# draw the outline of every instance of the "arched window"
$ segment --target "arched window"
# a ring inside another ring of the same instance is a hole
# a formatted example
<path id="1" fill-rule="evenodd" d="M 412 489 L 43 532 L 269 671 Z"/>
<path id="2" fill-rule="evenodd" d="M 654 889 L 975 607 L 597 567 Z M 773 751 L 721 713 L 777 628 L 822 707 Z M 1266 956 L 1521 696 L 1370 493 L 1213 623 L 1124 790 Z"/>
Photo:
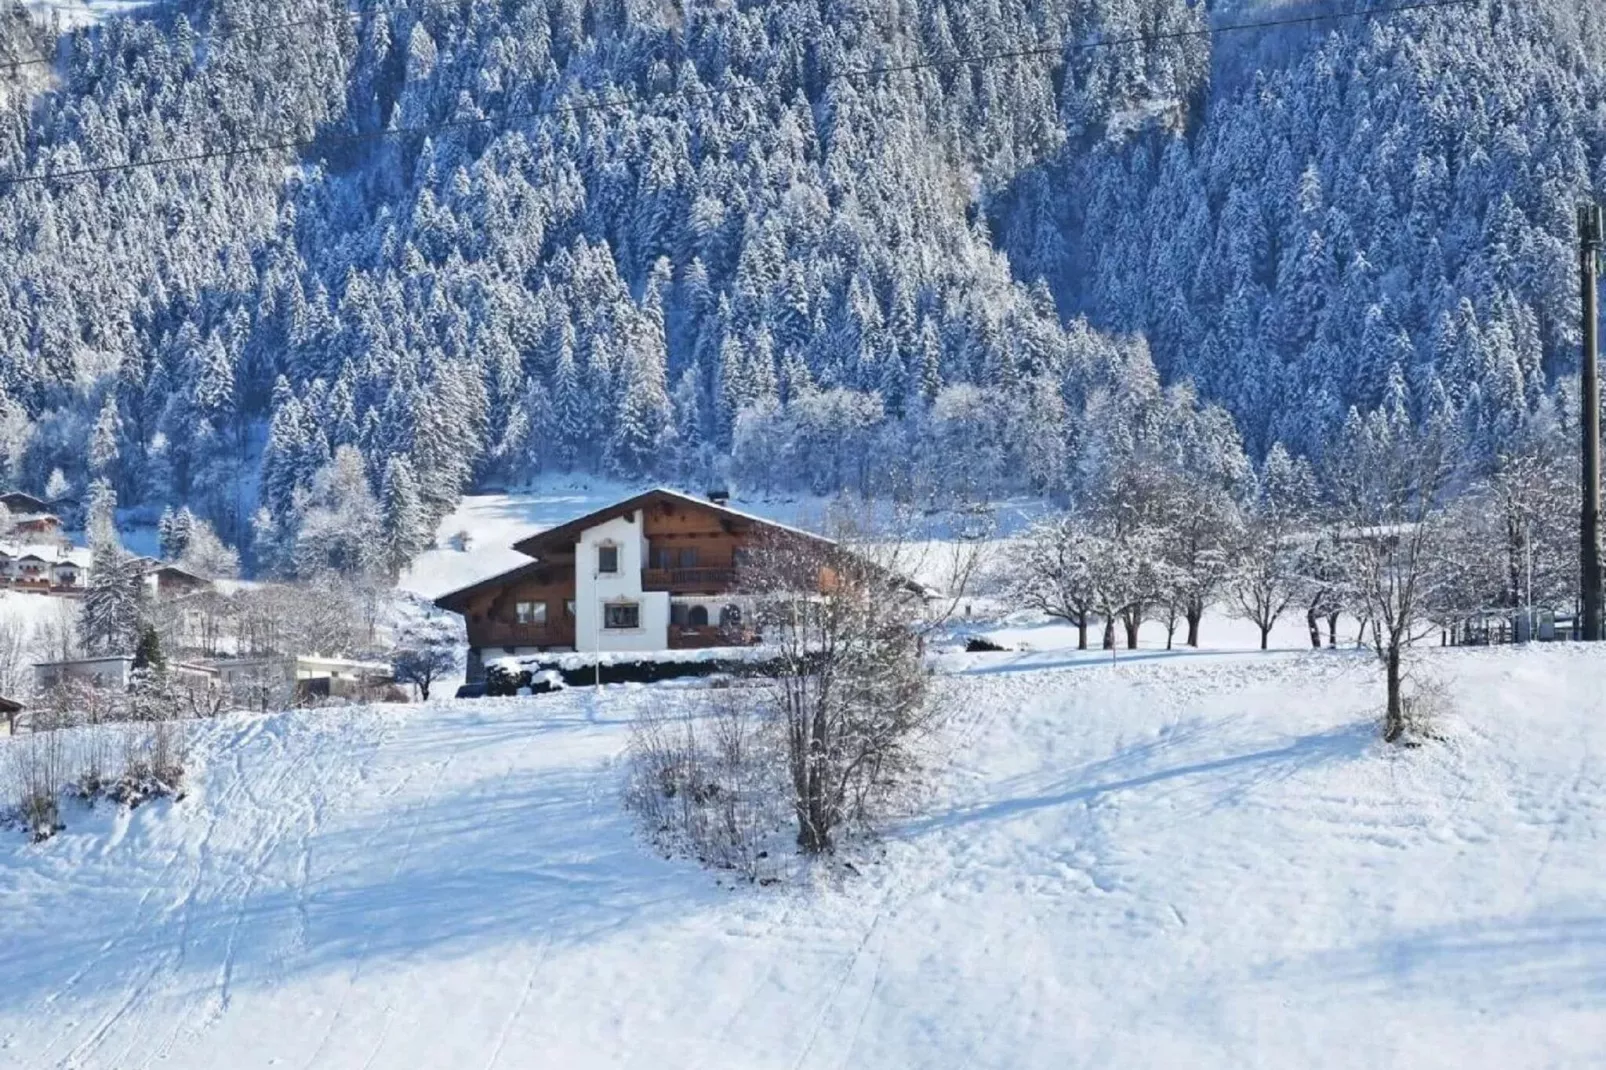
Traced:
<path id="1" fill-rule="evenodd" d="M 719 622 L 721 627 L 730 628 L 739 627 L 742 622 L 742 614 L 740 608 L 733 604 L 728 604 L 720 610 Z"/>
<path id="2" fill-rule="evenodd" d="M 708 625 L 709 620 L 707 607 L 702 605 L 694 605 L 689 608 L 687 616 L 688 625 L 694 627 L 704 627 Z"/>

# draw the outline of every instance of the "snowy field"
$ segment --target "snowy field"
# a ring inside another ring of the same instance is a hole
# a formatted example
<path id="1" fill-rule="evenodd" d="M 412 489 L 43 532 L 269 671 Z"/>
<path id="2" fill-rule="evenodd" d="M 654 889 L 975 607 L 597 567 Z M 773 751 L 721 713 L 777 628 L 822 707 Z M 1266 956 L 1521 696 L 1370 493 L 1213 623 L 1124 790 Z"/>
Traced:
<path id="1" fill-rule="evenodd" d="M 1371 669 L 1351 652 L 1080 654 L 1043 645 L 1031 652 L 947 656 L 960 713 L 949 729 L 955 751 L 927 814 L 896 826 L 861 875 L 822 876 L 814 887 L 730 889 L 694 865 L 645 851 L 619 805 L 622 748 L 635 710 L 688 700 L 688 686 L 618 687 L 544 697 L 238 717 L 198 727 L 189 796 L 128 813 L 67 811 L 68 831 L 40 848 L 0 840 L 0 1065 L 8 1068 L 721 1067 L 1597 1067 L 1606 1048 L 1606 656 L 1586 649 L 1435 653 L 1432 662 L 1462 706 L 1445 745 L 1393 752 L 1374 741 Z"/>

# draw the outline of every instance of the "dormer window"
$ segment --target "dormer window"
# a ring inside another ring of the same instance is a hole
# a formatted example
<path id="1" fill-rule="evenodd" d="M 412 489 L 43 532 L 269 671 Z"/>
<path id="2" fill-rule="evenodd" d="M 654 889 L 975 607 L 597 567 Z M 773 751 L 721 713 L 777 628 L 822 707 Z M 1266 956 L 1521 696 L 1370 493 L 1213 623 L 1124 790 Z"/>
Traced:
<path id="1" fill-rule="evenodd" d="M 597 548 L 597 571 L 602 574 L 615 574 L 619 571 L 618 562 L 618 546 L 611 544 L 603 544 Z"/>

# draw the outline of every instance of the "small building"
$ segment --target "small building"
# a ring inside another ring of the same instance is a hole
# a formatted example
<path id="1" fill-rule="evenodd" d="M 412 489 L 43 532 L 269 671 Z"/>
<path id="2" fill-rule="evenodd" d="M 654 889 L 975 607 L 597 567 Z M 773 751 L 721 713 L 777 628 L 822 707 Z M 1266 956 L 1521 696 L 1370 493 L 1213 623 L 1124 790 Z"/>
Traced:
<path id="1" fill-rule="evenodd" d="M 33 495 L 18 491 L 0 493 L 0 505 L 4 505 L 14 517 L 20 518 L 51 513 L 51 507 L 49 503 Z"/>
<path id="2" fill-rule="evenodd" d="M 0 695 L 0 735 L 14 736 L 20 731 L 20 717 L 25 708 L 22 703 Z"/>
<path id="3" fill-rule="evenodd" d="M 53 514 L 44 513 L 16 518 L 14 524 L 15 531 L 20 535 L 33 539 L 65 539 L 64 526 L 60 518 Z"/>
<path id="4" fill-rule="evenodd" d="M 284 655 L 214 660 L 207 665 L 217 673 L 219 682 L 245 705 L 266 709 L 293 702 L 298 704 L 331 697 L 367 699 L 393 682 L 393 670 L 388 664 L 314 655 Z"/>
<path id="5" fill-rule="evenodd" d="M 133 657 L 126 655 L 105 656 L 36 663 L 34 667 L 36 687 L 40 690 L 48 690 L 70 683 L 79 683 L 104 688 L 126 689 L 132 678 Z"/>
<path id="6" fill-rule="evenodd" d="M 48 690 L 69 683 L 79 683 L 101 688 L 126 690 L 134 680 L 134 658 L 129 654 L 97 657 L 38 663 L 34 665 L 36 686 L 41 690 Z M 203 690 L 217 683 L 219 674 L 214 667 L 198 663 L 171 661 L 166 666 L 169 679 L 181 688 Z"/>
<path id="7" fill-rule="evenodd" d="M 144 580 L 150 594 L 159 599 L 170 599 L 180 597 L 211 588 L 211 582 L 207 579 L 170 563 L 157 562 L 147 567 Z"/>

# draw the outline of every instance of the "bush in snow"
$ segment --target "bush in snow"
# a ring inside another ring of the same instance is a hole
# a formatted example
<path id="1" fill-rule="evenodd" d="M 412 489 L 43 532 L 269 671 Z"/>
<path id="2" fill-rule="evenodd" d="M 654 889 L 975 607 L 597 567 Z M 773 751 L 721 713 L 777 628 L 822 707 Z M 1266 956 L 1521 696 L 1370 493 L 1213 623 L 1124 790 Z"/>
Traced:
<path id="1" fill-rule="evenodd" d="M 47 839 L 62 827 L 59 818 L 59 793 L 68 775 L 68 757 L 63 733 L 56 731 L 30 733 L 12 742 L 7 748 L 17 820 L 36 843 Z"/>
<path id="2" fill-rule="evenodd" d="M 841 830 L 870 828 L 919 773 L 921 744 L 938 718 L 931 675 L 924 662 L 925 637 L 950 617 L 978 570 L 981 548 L 963 543 L 941 560 L 931 559 L 931 543 L 904 537 L 896 523 L 889 529 L 872 516 L 844 514 L 834 519 L 831 541 L 782 532 L 755 547 L 740 580 L 754 601 L 760 630 L 771 653 L 758 680 L 760 700 L 784 742 L 787 796 L 797 827 L 797 844 L 809 855 L 832 851 Z M 915 576 L 938 580 L 930 590 L 913 582 Z M 943 597 L 928 597 L 935 588 Z"/>
<path id="3" fill-rule="evenodd" d="M 751 880 L 767 880 L 777 872 L 783 835 L 790 818 L 784 774 L 784 746 L 773 718 L 766 717 L 751 688 L 722 688 L 707 692 L 705 701 L 677 714 L 655 707 L 636 719 L 628 751 L 629 773 L 625 801 L 654 842 L 667 852 L 697 858 L 702 864 L 737 872 Z"/>

